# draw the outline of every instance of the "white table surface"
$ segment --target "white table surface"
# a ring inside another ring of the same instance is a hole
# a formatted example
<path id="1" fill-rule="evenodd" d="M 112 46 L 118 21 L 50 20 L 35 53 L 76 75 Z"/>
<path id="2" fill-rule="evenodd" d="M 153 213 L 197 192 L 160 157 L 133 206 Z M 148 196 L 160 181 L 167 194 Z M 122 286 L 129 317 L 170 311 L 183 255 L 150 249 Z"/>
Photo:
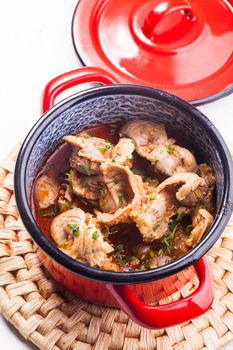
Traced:
<path id="1" fill-rule="evenodd" d="M 79 63 L 72 45 L 71 34 L 71 19 L 77 0 L 42 0 L 38 1 L 26 0 L 21 1 L 15 0 L 0 0 L 0 91 L 1 111 L 0 118 L 1 122 L 0 127 L 0 160 L 6 156 L 17 140 L 22 140 L 33 124 L 40 117 L 40 98 L 44 85 L 52 78 L 64 72 L 77 68 Z M 233 94 L 218 101 L 199 107 L 218 128 L 226 140 L 232 141 L 233 123 Z M 0 350 L 15 349 L 20 350 L 35 349 L 35 347 L 22 339 L 10 324 L 0 317 L 0 331 L 1 337 Z M 225 349 L 233 349 L 233 344 Z"/>

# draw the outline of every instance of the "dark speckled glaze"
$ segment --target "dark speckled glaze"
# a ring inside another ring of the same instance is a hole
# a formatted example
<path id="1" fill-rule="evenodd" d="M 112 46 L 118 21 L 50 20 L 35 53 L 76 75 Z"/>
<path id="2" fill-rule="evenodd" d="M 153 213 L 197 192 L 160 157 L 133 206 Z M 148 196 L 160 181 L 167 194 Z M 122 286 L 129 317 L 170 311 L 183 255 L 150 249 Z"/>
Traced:
<path id="1" fill-rule="evenodd" d="M 26 138 L 19 154 L 15 171 L 15 185 L 16 199 L 19 211 L 25 225 L 40 248 L 57 262 L 72 272 L 101 281 L 120 283 L 140 283 L 160 279 L 178 272 L 191 265 L 205 254 L 219 238 L 231 215 L 233 202 L 233 188 L 232 161 L 226 145 L 220 134 L 209 120 L 199 111 L 194 107 L 180 99 L 165 92 L 146 87 L 129 85 L 115 85 L 95 88 L 73 95 L 55 106 L 42 116 L 32 129 Z M 186 254 L 170 264 L 150 271 L 117 273 L 98 270 L 78 263 L 61 252 L 41 233 L 32 216 L 28 203 L 32 182 L 42 161 L 60 144 L 63 136 L 80 130 L 92 124 L 98 124 L 122 120 L 139 119 L 139 118 L 164 123 L 169 134 L 176 138 L 180 144 L 184 145 L 195 151 L 195 155 L 201 160 L 207 161 L 213 167 L 217 181 L 217 216 L 211 228 L 199 244 Z"/>

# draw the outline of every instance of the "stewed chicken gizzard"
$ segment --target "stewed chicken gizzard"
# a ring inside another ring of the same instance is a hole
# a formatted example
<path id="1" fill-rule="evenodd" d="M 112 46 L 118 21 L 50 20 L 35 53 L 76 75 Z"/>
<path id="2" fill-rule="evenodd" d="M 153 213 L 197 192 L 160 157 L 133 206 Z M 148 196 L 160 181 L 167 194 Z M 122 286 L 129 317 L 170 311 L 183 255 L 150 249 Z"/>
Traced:
<path id="1" fill-rule="evenodd" d="M 164 125 L 144 120 L 133 120 L 122 124 L 118 123 L 93 126 L 74 135 L 68 135 L 63 138 L 64 142 L 45 162 L 34 183 L 32 198 L 35 218 L 43 233 L 50 237 L 60 250 L 80 262 L 94 267 L 118 272 L 156 268 L 172 261 L 185 253 L 199 242 L 212 224 L 214 215 L 214 199 L 215 177 L 210 166 L 205 163 L 199 165 L 191 151 L 177 144 L 175 139 L 168 137 Z"/>

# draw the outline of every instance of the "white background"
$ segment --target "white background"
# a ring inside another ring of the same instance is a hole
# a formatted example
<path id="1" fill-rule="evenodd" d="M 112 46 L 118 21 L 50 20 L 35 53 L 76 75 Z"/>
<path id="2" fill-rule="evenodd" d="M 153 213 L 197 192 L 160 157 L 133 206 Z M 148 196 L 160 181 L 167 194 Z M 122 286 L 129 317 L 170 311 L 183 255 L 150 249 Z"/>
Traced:
<path id="1" fill-rule="evenodd" d="M 42 0 L 38 1 L 26 0 L 0 0 L 0 103 L 0 160 L 6 156 L 17 140 L 22 140 L 33 124 L 40 116 L 40 98 L 44 85 L 52 78 L 60 74 L 78 67 L 79 63 L 72 46 L 71 33 L 71 19 L 77 0 Z M 232 140 L 233 124 L 233 94 L 216 102 L 199 107 L 213 122 L 228 141 Z M 13 328 L 0 316 L 1 350 L 10 349 L 24 350 L 36 348 L 30 344 L 24 341 Z"/>

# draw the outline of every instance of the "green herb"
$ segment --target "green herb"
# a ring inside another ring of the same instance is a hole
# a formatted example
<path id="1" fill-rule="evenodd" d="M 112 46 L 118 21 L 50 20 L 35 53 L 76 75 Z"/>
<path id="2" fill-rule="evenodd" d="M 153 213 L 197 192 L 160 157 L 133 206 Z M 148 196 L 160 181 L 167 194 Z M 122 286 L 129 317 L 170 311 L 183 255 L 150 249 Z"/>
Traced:
<path id="1" fill-rule="evenodd" d="M 133 256 L 128 256 L 125 258 L 129 261 L 133 261 L 138 260 L 137 257 Z"/>
<path id="2" fill-rule="evenodd" d="M 99 205 L 101 209 L 106 203 L 106 200 L 102 198 L 99 199 Z"/>
<path id="3" fill-rule="evenodd" d="M 162 256 L 160 255 L 164 252 L 162 251 L 164 250 L 160 249 L 157 254 L 157 256 Z"/>
<path id="4" fill-rule="evenodd" d="M 180 207 L 178 210 L 177 218 L 175 219 L 176 221 L 176 223 L 180 222 L 182 219 L 184 215 L 184 208 Z"/>
<path id="5" fill-rule="evenodd" d="M 72 180 L 71 179 L 72 175 L 71 171 L 66 173 L 65 174 L 66 178 L 67 176 L 67 180 L 72 187 Z"/>
<path id="6" fill-rule="evenodd" d="M 73 234 L 75 237 L 79 236 L 80 232 L 79 227 L 77 224 L 68 223 L 67 226 L 71 229 Z"/>
<path id="7" fill-rule="evenodd" d="M 64 248 L 68 246 L 68 243 L 66 242 L 62 242 L 61 245 L 61 247 L 65 247 Z"/>
<path id="8" fill-rule="evenodd" d="M 188 225 L 185 230 L 185 235 L 189 235 L 193 229 L 193 226 L 192 225 Z"/>
<path id="9" fill-rule="evenodd" d="M 112 146 L 112 144 L 111 143 L 106 141 L 105 145 L 102 147 L 100 149 L 101 152 L 105 152 L 111 148 Z"/>
<path id="10" fill-rule="evenodd" d="M 67 210 L 71 209 L 72 205 L 72 203 L 68 201 L 65 201 L 59 205 L 59 208 L 61 212 L 63 212 Z"/>
<path id="11" fill-rule="evenodd" d="M 136 145 L 136 141 L 132 139 L 131 142 L 132 142 L 135 147 Z"/>
<path id="12" fill-rule="evenodd" d="M 89 138 L 93 136 L 88 132 L 86 132 L 85 135 L 86 138 Z"/>
<path id="13" fill-rule="evenodd" d="M 167 153 L 169 154 L 173 154 L 174 153 L 174 149 L 170 146 L 168 146 L 167 149 Z"/>
<path id="14" fill-rule="evenodd" d="M 160 225 L 158 223 L 153 226 L 153 230 L 154 232 L 158 229 Z"/>
<path id="15" fill-rule="evenodd" d="M 172 226 L 172 229 L 169 234 L 169 235 L 164 238 L 163 241 L 163 242 L 166 246 L 169 253 L 171 252 L 170 243 L 170 242 L 174 240 L 175 234 L 177 229 L 177 225 L 174 226 L 174 222 L 172 222 L 169 227 L 170 227 L 170 230 Z"/>
<path id="16" fill-rule="evenodd" d="M 128 160 L 133 160 L 134 158 L 134 156 L 132 154 L 128 156 L 125 158 Z"/>
<path id="17" fill-rule="evenodd" d="M 86 175 L 90 176 L 91 174 L 89 169 L 85 164 L 81 163 L 78 164 L 78 165 L 81 170 L 82 168 L 82 170 Z"/>
<path id="18" fill-rule="evenodd" d="M 141 264 L 143 265 L 140 265 L 139 270 L 145 270 L 146 269 L 145 264 Z"/>
<path id="19" fill-rule="evenodd" d="M 107 188 L 106 187 L 102 187 L 102 189 L 101 187 L 99 191 L 101 196 L 105 196 L 107 193 Z"/>
<path id="20" fill-rule="evenodd" d="M 118 205 L 121 206 L 125 204 L 125 195 L 123 193 L 119 193 L 118 200 Z"/>
<path id="21" fill-rule="evenodd" d="M 118 177 L 117 175 L 113 177 L 113 180 L 114 184 L 119 184 L 120 180 L 119 175 Z"/>
<path id="22" fill-rule="evenodd" d="M 52 216 L 56 215 L 57 211 L 55 206 L 51 206 L 53 207 L 50 207 L 46 209 L 40 211 L 39 214 L 40 216 L 45 217 Z"/>
<path id="23" fill-rule="evenodd" d="M 154 257 L 155 255 L 156 254 L 152 251 L 150 251 L 149 254 L 150 257 Z"/>
<path id="24" fill-rule="evenodd" d="M 124 266 L 126 264 L 126 260 L 122 258 L 118 257 L 118 259 L 117 259 L 119 264 L 122 266 Z"/>
<path id="25" fill-rule="evenodd" d="M 214 208 L 213 207 L 211 204 L 212 203 L 205 202 L 207 203 L 203 203 L 201 206 L 201 208 L 205 209 L 210 212 L 213 211 Z"/>
<path id="26" fill-rule="evenodd" d="M 99 236 L 99 235 L 98 231 L 94 231 L 92 235 L 92 238 L 95 240 L 97 240 Z"/>
<path id="27" fill-rule="evenodd" d="M 158 159 L 154 159 L 152 160 L 151 161 L 152 165 L 156 165 L 157 164 L 159 160 Z"/>
<path id="28" fill-rule="evenodd" d="M 144 172 L 141 170 L 134 168 L 132 168 L 131 171 L 136 175 L 144 176 Z"/>
<path id="29" fill-rule="evenodd" d="M 152 200 L 153 200 L 157 197 L 156 196 L 155 194 L 152 194 L 148 195 L 148 198 Z"/>

